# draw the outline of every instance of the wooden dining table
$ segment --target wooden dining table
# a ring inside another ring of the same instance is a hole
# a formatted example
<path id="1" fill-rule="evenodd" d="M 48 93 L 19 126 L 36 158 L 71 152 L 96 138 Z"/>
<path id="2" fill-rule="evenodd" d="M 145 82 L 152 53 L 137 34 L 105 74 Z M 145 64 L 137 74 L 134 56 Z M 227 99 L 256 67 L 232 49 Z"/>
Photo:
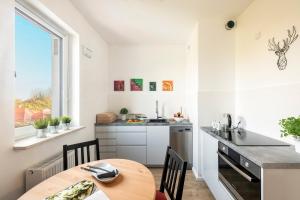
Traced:
<path id="1" fill-rule="evenodd" d="M 97 188 L 103 191 L 107 195 L 110 200 L 154 200 L 156 191 L 154 178 L 151 172 L 143 165 L 137 162 L 129 160 L 121 159 L 108 159 L 104 160 L 96 161 L 74 167 L 53 176 L 40 183 L 28 191 L 18 199 L 21 200 L 42 200 L 47 197 L 57 193 L 74 184 L 80 181 L 85 180 L 91 180 L 96 184 Z M 96 180 L 90 173 L 79 168 L 89 165 L 94 165 L 98 163 L 108 163 L 112 165 L 118 169 L 120 174 L 115 180 L 109 183 L 102 183 Z"/>

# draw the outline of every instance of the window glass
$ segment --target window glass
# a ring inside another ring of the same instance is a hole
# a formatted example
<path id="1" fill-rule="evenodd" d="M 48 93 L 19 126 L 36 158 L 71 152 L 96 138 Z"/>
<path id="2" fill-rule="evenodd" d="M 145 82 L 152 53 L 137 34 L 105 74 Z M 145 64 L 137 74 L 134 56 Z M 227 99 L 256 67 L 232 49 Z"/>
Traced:
<path id="1" fill-rule="evenodd" d="M 53 110 L 53 93 L 53 87 L 52 89 L 54 75 L 52 67 L 54 66 L 52 53 L 53 49 L 53 35 L 41 26 L 25 17 L 16 13 L 15 22 L 15 59 L 16 67 L 15 102 L 15 128 L 25 127 L 31 125 L 36 120 L 51 117 Z"/>

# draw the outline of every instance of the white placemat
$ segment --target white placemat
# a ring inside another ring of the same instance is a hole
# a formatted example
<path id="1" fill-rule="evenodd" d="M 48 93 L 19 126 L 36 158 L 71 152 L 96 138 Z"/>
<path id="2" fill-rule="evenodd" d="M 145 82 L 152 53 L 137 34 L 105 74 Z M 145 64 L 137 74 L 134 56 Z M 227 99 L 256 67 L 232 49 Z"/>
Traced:
<path id="1" fill-rule="evenodd" d="M 86 200 L 109 200 L 109 199 L 103 191 L 99 190 L 97 191 L 90 196 L 85 199 Z"/>

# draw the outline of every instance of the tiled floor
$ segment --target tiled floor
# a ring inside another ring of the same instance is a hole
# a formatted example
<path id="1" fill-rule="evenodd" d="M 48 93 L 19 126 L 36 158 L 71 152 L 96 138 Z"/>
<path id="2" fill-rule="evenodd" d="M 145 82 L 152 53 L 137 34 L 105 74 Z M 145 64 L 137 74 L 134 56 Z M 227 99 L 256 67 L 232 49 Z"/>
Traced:
<path id="1" fill-rule="evenodd" d="M 191 170 L 188 170 L 187 173 L 185 181 L 183 196 L 183 200 L 214 200 L 214 198 L 208 188 L 205 182 L 201 181 L 196 181 L 196 180 Z M 150 168 L 150 170 L 153 174 L 155 178 L 156 184 L 156 188 L 158 189 L 160 184 L 162 169 L 158 168 Z"/>

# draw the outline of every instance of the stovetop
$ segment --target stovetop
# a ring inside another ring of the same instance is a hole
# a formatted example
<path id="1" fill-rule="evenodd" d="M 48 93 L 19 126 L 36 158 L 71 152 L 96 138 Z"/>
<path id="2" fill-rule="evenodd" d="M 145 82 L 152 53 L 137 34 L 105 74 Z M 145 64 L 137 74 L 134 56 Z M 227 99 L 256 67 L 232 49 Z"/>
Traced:
<path id="1" fill-rule="evenodd" d="M 236 130 L 220 131 L 216 131 L 212 130 L 213 133 L 234 144 L 238 146 L 290 146 L 289 144 L 281 141 L 255 133 L 249 131 L 243 130 Z"/>

